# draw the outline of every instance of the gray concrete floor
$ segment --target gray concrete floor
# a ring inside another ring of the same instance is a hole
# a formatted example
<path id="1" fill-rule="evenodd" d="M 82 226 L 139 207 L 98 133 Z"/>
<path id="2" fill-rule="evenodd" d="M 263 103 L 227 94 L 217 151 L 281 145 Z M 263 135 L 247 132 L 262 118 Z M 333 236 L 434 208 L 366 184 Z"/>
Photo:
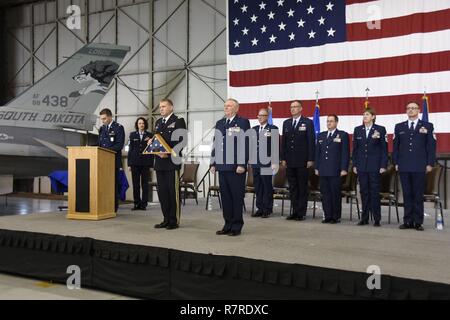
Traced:
<path id="1" fill-rule="evenodd" d="M 67 206 L 67 201 L 59 201 L 43 199 L 36 199 L 26 198 L 14 196 L 8 196 L 7 205 L 6 204 L 5 197 L 1 195 L 0 200 L 0 216 L 15 215 L 24 215 L 34 213 L 57 212 L 59 206 Z"/>
<path id="2" fill-rule="evenodd" d="M 82 288 L 78 290 L 69 290 L 66 286 L 42 281 L 8 275 L 0 274 L 0 300 L 127 300 L 131 298 L 109 293 L 93 290 L 84 289 Z"/>
<path id="3" fill-rule="evenodd" d="M 362 227 L 355 226 L 357 220 L 355 212 L 353 221 L 349 221 L 349 206 L 344 203 L 342 223 L 337 225 L 321 225 L 321 209 L 318 210 L 316 219 L 312 219 L 312 210 L 308 209 L 307 220 L 302 222 L 287 221 L 281 215 L 281 207 L 278 201 L 274 215 L 270 219 L 251 218 L 249 212 L 244 215 L 245 224 L 241 237 L 216 236 L 215 231 L 221 229 L 223 222 L 217 199 L 213 199 L 213 207 L 211 211 L 205 211 L 205 203 L 202 198 L 198 207 L 192 199 L 182 209 L 180 230 L 157 230 L 152 227 L 163 220 L 159 204 L 152 204 L 146 212 L 131 212 L 131 205 L 121 205 L 117 218 L 98 222 L 66 220 L 65 213 L 52 212 L 53 204 L 32 202 L 39 213 L 20 216 L 16 215 L 0 217 L 0 228 L 4 229 L 19 230 L 94 238 L 101 240 L 172 248 L 180 250 L 210 254 L 245 257 L 264 260 L 310 265 L 362 272 L 366 272 L 368 266 L 379 265 L 382 273 L 401 277 L 446 283 L 450 283 L 450 274 L 447 269 L 450 264 L 450 229 L 439 231 L 434 230 L 434 209 L 427 207 L 423 233 L 412 230 L 399 230 L 393 215 L 393 224 L 387 225 L 387 208 L 383 207 L 383 219 L 381 228 L 375 228 L 371 225 Z M 251 211 L 251 201 L 247 198 L 247 209 Z M 450 221 L 449 213 L 445 212 L 446 222 Z M 287 206 L 285 213 L 289 210 Z"/>
<path id="4" fill-rule="evenodd" d="M 0 274 L 0 300 L 95 300 L 126 300 L 131 298 L 110 293 L 81 288 L 81 290 L 70 290 L 63 285 L 9 275 Z M 8 204 L 6 207 L 4 197 L 0 197 L 0 217 L 5 216 L 12 216 L 42 213 L 57 212 L 59 206 L 67 206 L 67 201 L 60 201 L 41 199 L 32 199 L 13 196 L 7 199 Z"/>

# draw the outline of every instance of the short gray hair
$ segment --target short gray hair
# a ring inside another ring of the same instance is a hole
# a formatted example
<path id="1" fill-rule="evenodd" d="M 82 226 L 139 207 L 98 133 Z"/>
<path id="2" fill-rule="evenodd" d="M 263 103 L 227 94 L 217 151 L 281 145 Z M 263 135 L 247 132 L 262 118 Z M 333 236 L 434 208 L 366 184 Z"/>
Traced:
<path id="1" fill-rule="evenodd" d="M 232 101 L 238 109 L 239 107 L 239 103 L 236 99 L 232 98 L 229 98 L 225 101 L 227 102 L 228 101 Z"/>

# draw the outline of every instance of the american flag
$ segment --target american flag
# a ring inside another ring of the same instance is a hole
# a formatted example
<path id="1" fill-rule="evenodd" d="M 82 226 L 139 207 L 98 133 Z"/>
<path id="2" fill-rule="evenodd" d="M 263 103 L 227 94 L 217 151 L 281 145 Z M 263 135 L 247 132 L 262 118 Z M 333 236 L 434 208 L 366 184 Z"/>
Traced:
<path id="1" fill-rule="evenodd" d="M 267 107 L 270 101 L 275 125 L 281 126 L 282 121 L 290 116 L 289 102 L 297 98 L 303 101 L 303 113 L 312 118 L 316 103 L 315 92 L 320 91 L 321 129 L 326 128 L 325 115 L 335 113 L 340 116 L 339 128 L 353 134 L 354 127 L 361 124 L 367 87 L 370 89 L 370 105 L 378 112 L 377 123 L 386 126 L 388 133 L 393 134 L 395 123 L 406 121 L 405 104 L 414 99 L 420 106 L 425 90 L 432 110 L 428 119 L 434 124 L 438 139 L 438 152 L 450 152 L 450 69 L 450 0 L 228 0 L 228 96 L 235 98 L 241 103 L 240 114 L 254 120 L 260 107 Z"/>

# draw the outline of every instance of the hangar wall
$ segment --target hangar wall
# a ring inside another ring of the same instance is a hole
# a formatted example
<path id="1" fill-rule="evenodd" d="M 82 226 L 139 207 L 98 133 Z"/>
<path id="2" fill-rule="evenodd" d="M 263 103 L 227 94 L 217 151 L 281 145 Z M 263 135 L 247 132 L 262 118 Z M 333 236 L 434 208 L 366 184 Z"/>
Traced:
<path id="1" fill-rule="evenodd" d="M 31 1 L 0 11 L 0 23 L 6 27 L 1 28 L 0 66 L 1 78 L 0 105 L 4 104 L 41 78 L 88 42 L 107 42 L 130 46 L 131 50 L 117 79 L 99 108 L 111 107 L 117 115 L 117 120 L 125 126 L 127 134 L 132 130 L 136 117 L 143 115 L 154 119 L 158 117 L 157 104 L 161 98 L 168 97 L 173 98 L 177 114 L 184 117 L 187 121 L 191 134 L 186 153 L 187 159 L 201 162 L 198 179 L 206 172 L 209 151 L 200 151 L 199 145 L 207 145 L 211 143 L 213 124 L 221 117 L 223 101 L 226 97 L 226 0 L 49 0 L 45 1 Z M 67 9 L 69 5 L 78 5 L 81 10 L 81 29 L 69 30 L 66 25 Z M 441 181 L 441 191 L 446 188 L 447 179 Z M 127 195 L 128 199 L 132 198 L 131 187 Z"/>
<path id="2" fill-rule="evenodd" d="M 5 24 L 3 44 L 6 48 L 2 66 L 4 71 L 3 102 L 9 101 L 48 73 L 88 42 L 104 42 L 130 46 L 131 50 L 124 63 L 114 84 L 98 108 L 109 107 L 116 113 L 117 121 L 124 125 L 127 135 L 133 129 L 136 116 L 150 116 L 153 120 L 158 117 L 157 105 L 160 98 L 169 97 L 174 101 L 176 113 L 186 119 L 191 135 L 186 152 L 187 158 L 202 162 L 199 172 L 199 180 L 207 170 L 204 158 L 209 152 L 201 152 L 197 146 L 211 142 L 211 128 L 221 116 L 226 92 L 226 0 L 55 0 L 31 2 L 2 10 Z M 68 17 L 67 8 L 71 5 L 77 5 L 81 10 L 81 29 L 70 30 L 66 23 Z M 127 196 L 131 199 L 131 189 Z"/>

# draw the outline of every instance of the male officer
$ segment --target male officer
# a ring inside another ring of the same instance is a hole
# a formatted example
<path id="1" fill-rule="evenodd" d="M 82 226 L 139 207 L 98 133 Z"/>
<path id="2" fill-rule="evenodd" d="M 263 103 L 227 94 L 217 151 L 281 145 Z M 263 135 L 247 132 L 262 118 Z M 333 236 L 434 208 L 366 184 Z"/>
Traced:
<path id="1" fill-rule="evenodd" d="M 321 223 L 339 223 L 341 218 L 342 204 L 341 196 L 342 178 L 348 174 L 349 158 L 349 139 L 347 133 L 336 128 L 339 120 L 337 115 L 329 115 L 327 118 L 327 126 L 328 130 L 319 134 L 316 149 L 316 173 L 320 178 L 320 190 L 322 194 L 322 201 L 325 218 Z"/>
<path id="2" fill-rule="evenodd" d="M 245 193 L 246 170 L 248 161 L 248 143 L 246 142 L 245 134 L 250 128 L 250 123 L 248 119 L 243 118 L 238 115 L 239 105 L 238 101 L 234 99 L 228 99 L 224 105 L 224 109 L 225 117 L 217 122 L 215 128 L 215 136 L 212 154 L 211 171 L 214 175 L 216 169 L 219 173 L 220 192 L 222 199 L 222 206 L 225 223 L 221 230 L 215 232 L 218 235 L 240 236 L 244 222 L 243 219 L 243 209 Z"/>
<path id="3" fill-rule="evenodd" d="M 369 224 L 369 211 L 373 214 L 374 226 L 379 227 L 381 219 L 381 206 L 379 193 L 380 191 L 380 175 L 386 171 L 388 159 L 387 135 L 385 127 L 381 126 L 375 124 L 376 116 L 375 110 L 371 108 L 367 108 L 363 114 L 363 125 L 356 127 L 353 134 L 353 151 L 352 156 L 354 173 L 358 175 L 360 187 L 360 191 L 363 207 L 362 217 L 358 224 L 360 226 Z"/>
<path id="4" fill-rule="evenodd" d="M 144 155 L 143 153 L 147 146 L 148 141 L 154 136 L 148 131 L 148 120 L 140 116 L 136 121 L 135 126 L 136 131 L 130 133 L 129 140 L 128 162 L 128 166 L 132 173 L 133 189 L 134 207 L 131 211 L 140 210 L 144 210 L 145 212 L 148 202 L 148 195 L 149 189 L 148 184 L 150 169 L 153 165 L 154 159 L 154 155 Z M 142 189 L 142 198 L 141 195 L 141 187 Z"/>
<path id="5" fill-rule="evenodd" d="M 259 125 L 252 128 L 256 131 L 256 141 L 253 141 L 256 145 L 254 149 L 257 155 L 257 159 L 256 163 L 252 163 L 253 175 L 253 179 L 256 197 L 256 203 L 257 211 L 251 217 L 257 217 L 268 218 L 273 210 L 273 195 L 272 170 L 276 170 L 276 165 L 271 163 L 270 159 L 272 155 L 272 138 L 278 138 L 278 127 L 268 123 L 269 111 L 267 108 L 261 108 L 258 113 L 258 117 Z M 261 161 L 261 155 L 269 160 L 269 162 Z M 264 148 L 259 144 L 266 142 L 266 148 Z"/>
<path id="6" fill-rule="evenodd" d="M 404 202 L 404 223 L 398 228 L 403 229 L 409 229 L 414 228 L 419 231 L 423 231 L 424 210 L 423 199 L 425 184 L 426 173 L 431 172 L 436 161 L 436 139 L 433 124 L 419 120 L 420 106 L 415 102 L 411 102 L 407 104 L 406 109 L 408 120 L 395 126 L 393 156 L 393 161 L 396 166 L 396 170 L 400 172 L 400 177 L 402 186 Z"/>
<path id="7" fill-rule="evenodd" d="M 122 168 L 122 154 L 121 152 L 124 146 L 125 136 L 125 132 L 123 126 L 113 120 L 112 113 L 110 109 L 103 109 L 100 113 L 100 119 L 103 125 L 99 131 L 98 141 L 98 145 L 103 148 L 111 150 L 116 152 L 115 159 L 115 212 L 118 212 L 120 186 L 119 173 L 120 168 Z"/>
<path id="8" fill-rule="evenodd" d="M 160 154 L 155 157 L 155 162 L 154 167 L 156 172 L 158 195 L 164 217 L 164 221 L 159 224 L 155 225 L 155 228 L 165 228 L 170 230 L 179 228 L 180 218 L 179 183 L 181 163 L 174 163 L 173 155 L 164 154 Z M 160 134 L 168 145 L 173 148 L 179 143 L 183 141 L 184 143 L 185 135 L 177 141 L 172 141 L 172 134 L 178 129 L 186 129 L 186 124 L 183 118 L 178 118 L 174 113 L 173 102 L 169 99 L 162 99 L 159 104 L 160 113 L 162 117 L 156 121 L 155 128 L 155 133 Z M 180 153 L 175 156 L 181 158 L 181 149 Z M 149 144 L 152 142 L 149 139 Z"/>
<path id="9" fill-rule="evenodd" d="M 315 148 L 315 140 L 314 125 L 311 119 L 302 116 L 302 105 L 300 101 L 296 100 L 291 103 L 290 109 L 292 118 L 285 120 L 283 124 L 283 130 L 281 146 L 281 164 L 287 167 L 287 175 L 289 186 L 290 196 L 293 207 L 293 213 L 286 219 L 301 221 L 305 219 L 307 207 L 308 193 L 308 168 L 314 166 Z"/>

